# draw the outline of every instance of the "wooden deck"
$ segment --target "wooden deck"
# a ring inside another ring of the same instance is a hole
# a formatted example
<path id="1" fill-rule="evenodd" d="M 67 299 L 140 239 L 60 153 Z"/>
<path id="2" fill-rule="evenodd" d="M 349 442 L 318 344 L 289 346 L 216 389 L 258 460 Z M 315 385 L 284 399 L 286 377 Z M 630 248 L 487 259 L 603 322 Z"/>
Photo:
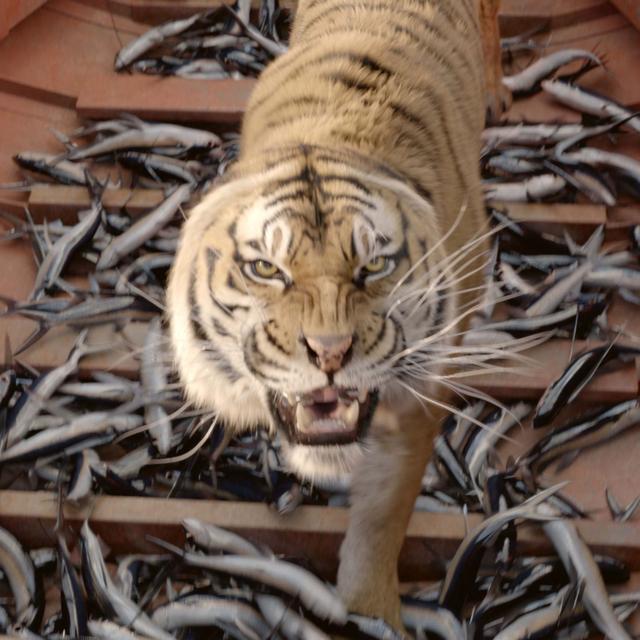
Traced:
<path id="1" fill-rule="evenodd" d="M 121 45 L 146 30 L 149 25 L 220 4 L 220 0 L 49 0 L 4 35 L 0 29 L 0 183 L 19 181 L 22 175 L 10 158 L 24 150 L 59 152 L 62 147 L 50 130 L 69 131 L 80 125 L 84 117 L 109 118 L 126 111 L 149 119 L 169 119 L 214 127 L 238 124 L 254 81 L 197 81 L 116 74 L 112 69 L 114 57 Z M 291 555 L 308 555 L 326 576 L 334 573 L 338 546 L 346 525 L 346 510 L 306 507 L 286 519 L 278 518 L 262 505 L 173 501 L 171 509 L 153 499 L 105 498 L 99 498 L 90 514 L 97 530 L 112 547 L 143 549 L 142 531 L 177 539 L 179 518 L 197 509 L 200 516 L 249 534 Z M 547 21 L 553 26 L 546 45 L 549 51 L 569 46 L 594 50 L 607 59 L 606 69 L 591 72 L 583 83 L 635 109 L 640 108 L 640 33 L 612 4 L 603 0 L 506 0 L 501 24 L 508 35 Z M 550 479 L 571 479 L 567 493 L 588 510 L 593 520 L 579 523 L 588 543 L 631 562 L 633 569 L 640 570 L 640 517 L 625 525 L 611 523 L 604 499 L 604 487 L 611 489 L 621 502 L 630 502 L 640 491 L 640 437 L 633 431 L 606 445 L 585 453 L 561 475 L 550 473 Z M 512 217 L 542 225 L 566 225 L 583 234 L 604 223 L 610 243 L 624 238 L 629 225 L 640 224 L 640 206 L 603 207 L 584 203 L 576 205 L 508 205 Z M 462 517 L 415 514 L 400 568 L 403 580 L 433 578 L 434 573 L 423 551 L 425 543 L 448 555 L 465 533 Z M 33 547 L 48 543 L 55 514 L 51 494 L 0 492 L 0 525 L 8 527 Z M 477 382 L 479 388 L 505 398 L 534 398 L 567 365 L 570 344 L 560 341 L 538 348 L 534 355 L 542 364 L 527 377 L 510 375 Z M 84 189 L 51 186 L 34 189 L 31 194 L 11 189 L 0 190 L 0 208 L 19 214 L 26 203 L 37 218 L 72 220 L 87 201 Z M 23 299 L 31 289 L 36 270 L 27 243 L 0 245 L 0 295 Z M 638 396 L 638 370 L 632 365 L 601 377 L 590 384 L 584 398 L 586 402 L 610 402 Z M 540 94 L 516 103 L 504 118 L 513 120 L 576 122 L 580 116 Z M 22 360 L 41 370 L 65 361 L 75 332 L 59 327 L 25 353 Z M 133 376 L 139 366 L 126 349 L 84 359 L 82 373 L 102 368 Z M 150 191 L 135 193 L 113 191 L 105 203 L 115 209 L 126 199 L 129 212 L 139 215 L 158 202 L 161 193 Z M 617 299 L 609 313 L 610 324 L 625 324 L 627 330 L 640 337 L 640 314 L 627 303 Z M 0 345 L 8 334 L 12 345 L 18 345 L 33 329 L 32 323 L 18 318 L 0 318 Z M 107 343 L 119 340 L 112 330 L 103 326 L 92 333 L 92 343 Z M 534 531 L 524 535 L 525 549 L 542 553 L 548 551 Z M 141 345 L 145 332 L 144 319 L 131 324 L 130 340 Z M 625 152 L 640 160 L 640 142 L 630 136 L 623 142 Z M 520 440 L 523 450 L 539 435 L 524 429 Z M 69 510 L 66 517 L 77 525 L 88 513 Z M 638 10 L 638 2 L 614 2 L 623 10 Z M 296 2 L 280 2 L 291 8 Z"/>

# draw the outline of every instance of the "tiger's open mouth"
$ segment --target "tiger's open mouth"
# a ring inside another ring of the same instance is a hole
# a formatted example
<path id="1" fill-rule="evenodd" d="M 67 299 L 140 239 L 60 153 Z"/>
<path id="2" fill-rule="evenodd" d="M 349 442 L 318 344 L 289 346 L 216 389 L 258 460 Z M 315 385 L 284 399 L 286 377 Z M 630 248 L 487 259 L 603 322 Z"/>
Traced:
<path id="1" fill-rule="evenodd" d="M 304 394 L 292 396 L 272 393 L 270 398 L 273 414 L 280 428 L 292 443 L 308 445 L 336 445 L 353 443 L 364 435 L 376 407 L 378 396 L 377 390 L 362 390 L 329 386 Z"/>

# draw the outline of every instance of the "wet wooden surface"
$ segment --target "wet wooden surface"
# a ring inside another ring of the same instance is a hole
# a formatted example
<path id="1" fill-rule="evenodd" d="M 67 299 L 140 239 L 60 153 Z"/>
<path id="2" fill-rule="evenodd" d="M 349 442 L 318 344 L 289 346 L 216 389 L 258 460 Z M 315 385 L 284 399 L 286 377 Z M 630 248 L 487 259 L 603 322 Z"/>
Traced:
<path id="1" fill-rule="evenodd" d="M 138 20 L 156 24 L 171 20 L 190 16 L 194 13 L 218 8 L 222 5 L 232 5 L 235 0 L 109 0 L 109 6 L 111 10 L 125 16 Z M 282 10 L 289 11 L 295 11 L 299 0 L 280 0 L 279 5 Z M 252 5 L 256 9 L 259 5 L 259 0 L 253 0 Z M 87 0 L 93 3 L 101 3 L 105 0 Z"/>
<path id="2" fill-rule="evenodd" d="M 337 552 L 348 523 L 348 510 L 344 508 L 303 506 L 284 518 L 265 505 L 251 503 L 173 499 L 101 496 L 96 498 L 89 507 L 79 509 L 66 505 L 64 511 L 65 524 L 78 530 L 87 517 L 94 532 L 100 535 L 113 552 L 157 552 L 157 548 L 145 536 L 153 535 L 179 545 L 185 541 L 181 521 L 196 514 L 199 519 L 230 529 L 268 546 L 274 551 L 293 558 L 308 559 L 322 576 L 333 578 L 337 567 Z M 418 580 L 441 577 L 444 559 L 452 556 L 466 532 L 479 524 L 483 517 L 473 513 L 469 516 L 415 512 L 410 520 L 400 562 L 400 580 Z M 55 493 L 39 492 L 0 491 L 0 526 L 7 528 L 29 547 L 47 546 L 53 543 L 51 532 L 57 516 L 57 504 Z M 638 528 L 632 524 L 606 524 L 584 520 L 576 523 L 583 538 L 596 553 L 608 553 L 628 563 L 631 568 L 640 570 L 640 555 L 638 551 Z M 536 525 L 524 525 L 518 532 L 519 553 L 535 555 L 547 555 L 553 550 Z"/>
<path id="3" fill-rule="evenodd" d="M 14 27 L 25 19 L 29 15 L 44 4 L 48 0 L 4 0 L 0 5 L 0 39 L 4 38 L 10 31 Z"/>
<path id="4" fill-rule="evenodd" d="M 119 46 L 146 30 L 150 24 L 221 4 L 219 0 L 50 0 L 0 42 L 0 182 L 18 181 L 22 176 L 10 157 L 26 149 L 59 153 L 63 149 L 49 129 L 67 132 L 82 124 L 81 116 L 108 117 L 127 110 L 149 118 L 167 118 L 213 124 L 239 121 L 253 80 L 202 83 L 190 80 L 118 75 L 111 68 Z M 347 516 L 345 510 L 305 507 L 284 520 L 263 505 L 177 500 L 170 503 L 161 499 L 99 498 L 92 507 L 91 522 L 110 545 L 125 550 L 146 548 L 145 531 L 180 541 L 180 518 L 195 513 L 260 540 L 289 555 L 310 558 L 323 575 L 333 576 Z M 593 71 L 580 81 L 584 86 L 604 93 L 634 108 L 640 107 L 640 37 L 631 23 L 604 0 L 504 0 L 502 23 L 506 35 L 519 33 L 549 19 L 554 31 L 536 36 L 544 53 L 571 45 L 604 54 L 607 69 Z M 640 492 L 640 438 L 633 428 L 610 443 L 583 452 L 564 470 L 552 464 L 544 474 L 549 483 L 562 479 L 571 481 L 564 491 L 588 512 L 593 521 L 580 522 L 581 531 L 594 548 L 628 560 L 640 570 L 640 515 L 624 526 L 610 522 L 603 491 L 608 486 L 621 504 L 629 502 Z M 403 579 L 436 578 L 443 557 L 450 557 L 466 529 L 461 517 L 414 514 L 400 567 Z M 511 215 L 521 220 L 589 227 L 605 222 L 609 238 L 624 238 L 630 225 L 640 224 L 640 205 L 609 207 L 582 205 L 509 205 Z M 10 528 L 35 547 L 49 542 L 56 508 L 51 494 L 0 493 L 0 525 Z M 109 352 L 88 357 L 80 363 L 82 376 L 98 368 L 133 376 L 139 367 L 135 355 L 120 344 L 142 345 L 146 323 L 136 316 L 120 331 L 108 326 L 91 329 L 90 343 L 109 345 Z M 565 342 L 540 347 L 539 360 L 545 364 L 525 379 L 503 373 L 478 384 L 502 397 L 528 397 L 533 401 L 568 361 L 570 346 Z M 19 300 L 29 293 L 36 272 L 27 243 L 0 244 L 0 294 Z M 43 187 L 34 189 L 29 200 L 36 217 L 74 219 L 75 212 L 89 203 L 84 188 Z M 632 365 L 598 378 L 584 391 L 584 401 L 615 401 L 637 396 L 638 373 Z M 20 357 L 23 361 L 42 370 L 61 364 L 71 350 L 75 331 L 59 327 Z M 580 116 L 542 94 L 515 103 L 505 118 L 510 120 L 579 122 Z M 640 315 L 635 307 L 616 299 L 609 313 L 609 322 L 640 338 Z M 20 318 L 0 317 L 0 351 L 8 334 L 14 349 L 35 327 L 34 323 Z M 524 453 L 542 434 L 525 425 L 514 433 L 515 444 L 500 451 L 503 458 Z M 0 205 L 17 212 L 28 199 L 27 192 L 4 190 L 0 192 Z M 538 530 L 530 529 L 523 536 L 523 551 L 544 553 L 549 550 Z M 127 209 L 138 214 L 154 204 L 161 194 L 152 191 L 128 200 Z M 639 140 L 627 134 L 617 139 L 627 153 L 640 159 Z M 105 196 L 107 207 L 115 210 L 130 193 L 114 191 Z M 67 520 L 77 528 L 88 512 L 67 509 Z M 514 59 L 511 67 L 515 72 L 529 61 L 527 56 Z M 589 409 L 583 405 L 571 411 L 572 415 Z M 29 44 L 29 56 L 24 56 L 25 42 Z M 557 423 L 570 417 L 562 414 Z"/>
<path id="5" fill-rule="evenodd" d="M 179 3 L 163 0 L 100 0 L 51 0 L 13 30 L 0 44 L 0 90 L 64 106 L 77 106 L 86 117 L 111 117 L 125 111 L 149 118 L 161 118 L 172 112 L 173 118 L 203 122 L 238 122 L 254 80 L 202 82 L 177 78 L 165 79 L 140 75 L 117 74 L 113 69 L 113 59 L 120 47 L 146 30 L 150 23 L 178 17 L 219 5 L 218 0 L 183 0 Z M 632 24 L 604 0 L 573 0 L 569 2 L 505 0 L 502 11 L 502 23 L 506 33 L 520 33 L 546 21 L 554 30 L 535 36 L 542 52 L 550 52 L 567 46 L 583 48 L 605 54 L 606 69 L 592 71 L 580 81 L 587 87 L 602 92 L 634 108 L 640 106 L 640 82 L 620 80 L 640 63 L 640 41 Z M 509 120 L 576 121 L 580 118 L 576 113 L 556 104 L 549 96 L 538 95 L 516 103 L 506 116 Z M 514 58 L 511 68 L 514 72 L 526 64 L 530 55 Z M 24 41 L 32 43 L 29 56 L 22 55 Z"/>
<path id="6" fill-rule="evenodd" d="M 98 75 L 80 89 L 76 105 L 77 114 L 87 118 L 108 119 L 126 111 L 147 120 L 227 124 L 236 124 L 240 122 L 250 94 L 255 84 L 253 79 L 227 79 L 204 82 L 197 80 L 172 77 L 108 74 Z"/>
<path id="7" fill-rule="evenodd" d="M 636 28 L 640 30 L 640 2 L 637 0 L 610 0 L 617 10 L 621 12 Z"/>
<path id="8" fill-rule="evenodd" d="M 53 185 L 40 185 L 33 188 L 29 194 L 28 205 L 33 217 L 36 222 L 46 218 L 58 218 L 67 223 L 76 221 L 78 212 L 89 207 L 90 203 L 90 194 L 85 187 Z M 164 192 L 159 189 L 118 189 L 108 189 L 103 193 L 102 202 L 105 208 L 109 212 L 125 211 L 133 216 L 138 216 L 148 212 L 157 206 L 164 198 Z"/>

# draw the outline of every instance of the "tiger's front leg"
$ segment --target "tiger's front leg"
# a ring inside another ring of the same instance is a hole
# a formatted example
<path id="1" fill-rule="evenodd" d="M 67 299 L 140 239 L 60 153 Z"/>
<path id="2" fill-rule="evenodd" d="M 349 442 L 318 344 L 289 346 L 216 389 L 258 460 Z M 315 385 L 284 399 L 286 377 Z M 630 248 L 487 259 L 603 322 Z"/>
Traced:
<path id="1" fill-rule="evenodd" d="M 441 414 L 427 416 L 421 408 L 406 416 L 399 416 L 379 406 L 372 427 L 371 445 L 358 468 L 353 471 L 349 526 L 340 551 L 340 565 L 338 575 L 338 589 L 350 610 L 367 615 L 383 618 L 398 629 L 402 629 L 397 562 L 431 448 L 435 428 L 440 424 Z"/>

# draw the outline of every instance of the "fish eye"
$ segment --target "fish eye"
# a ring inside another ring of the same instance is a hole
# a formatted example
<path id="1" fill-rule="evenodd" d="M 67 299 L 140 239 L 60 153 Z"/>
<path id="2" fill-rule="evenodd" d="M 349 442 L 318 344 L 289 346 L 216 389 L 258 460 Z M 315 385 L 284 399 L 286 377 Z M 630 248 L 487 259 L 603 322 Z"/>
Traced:
<path id="1" fill-rule="evenodd" d="M 372 260 L 365 265 L 362 270 L 365 275 L 372 274 L 378 274 L 384 271 L 387 267 L 389 263 L 389 259 L 385 256 L 378 256 Z"/>
<path id="2" fill-rule="evenodd" d="M 276 277 L 281 275 L 281 272 L 279 268 L 273 264 L 265 260 L 260 259 L 254 261 L 250 263 L 250 267 L 253 273 L 258 277 L 268 279 Z"/>

